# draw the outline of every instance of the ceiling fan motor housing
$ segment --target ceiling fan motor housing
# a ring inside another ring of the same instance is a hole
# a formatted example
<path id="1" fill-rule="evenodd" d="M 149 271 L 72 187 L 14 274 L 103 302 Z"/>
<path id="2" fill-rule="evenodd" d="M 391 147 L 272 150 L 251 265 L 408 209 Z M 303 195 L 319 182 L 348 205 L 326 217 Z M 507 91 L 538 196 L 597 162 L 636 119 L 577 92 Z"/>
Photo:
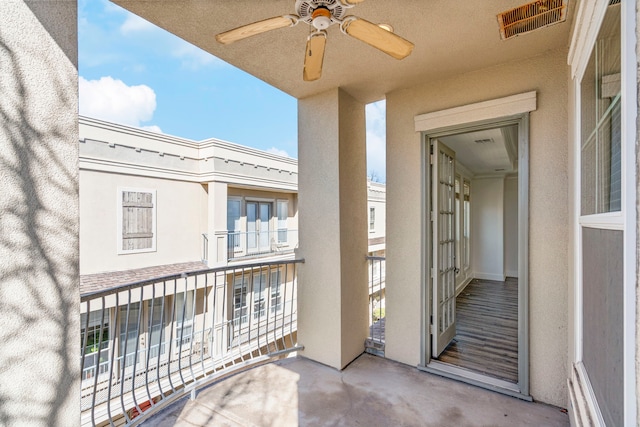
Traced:
<path id="1" fill-rule="evenodd" d="M 295 6 L 297 15 L 299 16 L 299 20 L 313 26 L 319 30 L 323 30 L 335 23 L 339 23 L 346 14 L 346 9 L 353 7 L 339 0 L 296 0 Z"/>

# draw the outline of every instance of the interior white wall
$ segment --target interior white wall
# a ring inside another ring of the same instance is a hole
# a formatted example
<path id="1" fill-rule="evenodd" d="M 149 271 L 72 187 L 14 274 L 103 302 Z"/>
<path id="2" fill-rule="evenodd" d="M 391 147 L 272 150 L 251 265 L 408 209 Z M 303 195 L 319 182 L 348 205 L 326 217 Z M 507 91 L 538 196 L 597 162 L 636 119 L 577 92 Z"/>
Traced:
<path id="1" fill-rule="evenodd" d="M 504 184 L 504 274 L 509 277 L 518 277 L 518 181 L 517 177 L 506 177 Z"/>
<path id="2" fill-rule="evenodd" d="M 504 281 L 504 177 L 476 179 L 472 180 L 473 195 L 473 207 L 471 215 L 471 239 L 473 274 L 474 278 Z"/>

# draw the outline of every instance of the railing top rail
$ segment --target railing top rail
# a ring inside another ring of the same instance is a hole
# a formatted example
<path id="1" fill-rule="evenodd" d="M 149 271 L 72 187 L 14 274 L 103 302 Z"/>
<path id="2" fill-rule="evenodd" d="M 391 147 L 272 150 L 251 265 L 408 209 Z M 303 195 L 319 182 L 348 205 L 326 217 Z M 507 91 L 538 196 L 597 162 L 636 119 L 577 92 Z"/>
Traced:
<path id="1" fill-rule="evenodd" d="M 385 261 L 386 259 L 386 257 L 382 256 L 366 256 L 367 261 L 368 260 L 379 261 Z"/>
<path id="2" fill-rule="evenodd" d="M 143 287 L 148 285 L 175 280 L 182 278 L 186 278 L 199 275 L 229 271 L 248 269 L 255 269 L 278 265 L 304 263 L 305 259 L 295 259 L 293 260 L 284 260 L 245 264 L 230 266 L 226 266 L 197 270 L 164 276 L 126 284 L 119 285 L 108 289 L 90 292 L 81 295 L 81 302 L 85 302 L 117 293 Z"/>

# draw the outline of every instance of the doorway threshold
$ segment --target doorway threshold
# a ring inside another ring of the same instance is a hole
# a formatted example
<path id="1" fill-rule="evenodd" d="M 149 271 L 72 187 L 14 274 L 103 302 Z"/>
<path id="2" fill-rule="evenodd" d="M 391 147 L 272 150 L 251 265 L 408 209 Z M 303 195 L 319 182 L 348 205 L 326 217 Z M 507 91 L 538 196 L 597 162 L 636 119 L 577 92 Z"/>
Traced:
<path id="1" fill-rule="evenodd" d="M 473 385 L 530 402 L 534 400 L 530 395 L 522 393 L 518 384 L 496 378 L 471 370 L 435 360 L 431 360 L 427 365 L 418 365 L 417 367 L 419 370 L 427 372 Z"/>

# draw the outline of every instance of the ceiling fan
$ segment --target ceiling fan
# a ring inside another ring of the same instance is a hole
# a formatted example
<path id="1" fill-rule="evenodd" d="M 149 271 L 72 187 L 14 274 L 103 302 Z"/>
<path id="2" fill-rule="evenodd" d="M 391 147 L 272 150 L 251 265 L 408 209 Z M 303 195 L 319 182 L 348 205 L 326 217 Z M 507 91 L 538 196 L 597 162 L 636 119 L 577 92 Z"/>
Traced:
<path id="1" fill-rule="evenodd" d="M 355 16 L 346 16 L 346 11 L 364 0 L 296 0 L 295 6 L 296 14 L 278 16 L 239 27 L 216 35 L 216 40 L 223 44 L 229 44 L 264 32 L 295 25 L 302 21 L 312 27 L 307 40 L 303 73 L 303 79 L 308 82 L 321 78 L 324 53 L 327 35 L 326 29 L 335 24 L 339 24 L 341 31 L 346 34 L 372 46 L 397 59 L 403 59 L 412 52 L 414 44 L 393 33 L 391 25 L 382 24 L 378 25 Z"/>

